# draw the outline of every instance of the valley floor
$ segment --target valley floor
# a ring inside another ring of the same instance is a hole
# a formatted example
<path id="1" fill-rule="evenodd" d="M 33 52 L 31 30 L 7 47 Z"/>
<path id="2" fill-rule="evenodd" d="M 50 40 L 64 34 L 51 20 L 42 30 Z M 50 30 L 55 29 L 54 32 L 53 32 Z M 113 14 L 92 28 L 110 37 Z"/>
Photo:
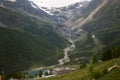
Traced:
<path id="1" fill-rule="evenodd" d="M 119 78 L 120 74 L 120 58 L 115 58 L 115 59 L 108 61 L 103 62 L 90 65 L 89 65 L 86 67 L 82 69 L 77 70 L 74 72 L 69 73 L 61 75 L 59 75 L 54 77 L 42 79 L 39 80 L 93 80 L 95 77 L 96 79 L 95 80 L 120 80 L 120 76 Z M 110 68 L 111 68 L 111 69 L 108 73 L 108 71 Z M 118 65 L 115 67 L 112 66 Z M 113 67 L 113 68 L 112 68 L 110 67 Z"/>

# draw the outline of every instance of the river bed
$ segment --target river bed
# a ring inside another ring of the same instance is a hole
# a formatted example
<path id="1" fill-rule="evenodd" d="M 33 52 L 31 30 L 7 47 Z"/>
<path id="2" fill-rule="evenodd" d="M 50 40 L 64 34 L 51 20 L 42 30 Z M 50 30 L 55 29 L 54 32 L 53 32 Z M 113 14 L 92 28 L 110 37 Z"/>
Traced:
<path id="1" fill-rule="evenodd" d="M 75 45 L 73 41 L 71 40 L 73 39 L 69 39 L 68 41 L 72 44 L 69 45 L 63 50 L 64 56 L 63 58 L 58 60 L 59 64 L 60 65 L 64 65 L 62 64 L 66 63 L 70 61 L 70 59 L 68 55 L 69 52 L 74 50 L 75 49 Z"/>

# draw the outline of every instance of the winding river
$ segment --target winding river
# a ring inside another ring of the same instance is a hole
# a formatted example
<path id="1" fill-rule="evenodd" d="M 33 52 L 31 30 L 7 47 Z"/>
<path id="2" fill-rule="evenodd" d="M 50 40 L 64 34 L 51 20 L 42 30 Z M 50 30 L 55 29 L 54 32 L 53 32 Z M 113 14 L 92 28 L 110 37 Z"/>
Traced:
<path id="1" fill-rule="evenodd" d="M 63 58 L 58 60 L 59 64 L 60 65 L 64 65 L 62 64 L 66 63 L 70 61 L 70 59 L 68 55 L 69 52 L 74 50 L 75 49 L 75 45 L 73 41 L 72 40 L 72 39 L 67 40 L 72 44 L 70 45 L 63 50 L 64 54 L 64 57 Z"/>

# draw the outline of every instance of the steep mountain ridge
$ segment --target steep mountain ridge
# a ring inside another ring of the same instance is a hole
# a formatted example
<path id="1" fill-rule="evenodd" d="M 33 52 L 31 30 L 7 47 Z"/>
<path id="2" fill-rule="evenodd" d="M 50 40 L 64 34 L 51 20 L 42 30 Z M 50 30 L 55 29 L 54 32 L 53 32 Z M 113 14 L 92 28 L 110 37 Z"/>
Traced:
<path id="1" fill-rule="evenodd" d="M 78 2 L 74 4 L 68 5 L 69 6 L 55 8 L 54 6 L 53 8 L 41 7 L 42 11 L 43 10 L 54 17 L 59 24 L 61 24 L 65 22 L 65 21 L 69 19 L 73 16 L 81 12 L 81 9 L 87 6 L 90 1 L 85 1 L 81 2 Z"/>
<path id="2" fill-rule="evenodd" d="M 4 69 L 5 73 L 12 72 L 20 71 L 23 70 L 28 69 L 32 67 L 36 67 L 35 65 L 41 66 L 44 65 L 50 65 L 59 63 L 56 61 L 62 56 L 62 52 L 61 51 L 65 46 L 66 42 L 67 42 L 65 38 L 64 38 L 60 35 L 54 31 L 53 26 L 52 24 L 47 22 L 43 20 L 44 21 L 35 18 L 28 15 L 22 14 L 15 11 L 11 11 L 11 9 L 7 9 L 2 7 L 0 7 L 0 37 L 1 35 L 0 40 L 0 63 L 1 67 L 0 70 L 3 69 Z"/>
<path id="3" fill-rule="evenodd" d="M 31 1 L 27 0 L 15 0 L 15 2 L 10 1 L 6 0 L 1 0 L 0 3 L 2 7 L 6 7 L 7 8 L 18 12 L 24 14 L 22 13 L 29 15 L 33 17 L 36 17 L 40 19 L 42 18 L 48 21 L 53 20 L 51 21 L 55 21 L 53 17 L 42 10 L 35 4 Z"/>
<path id="4" fill-rule="evenodd" d="M 104 0 L 100 5 L 95 8 L 95 10 L 94 10 L 83 20 L 81 22 L 77 20 L 78 24 L 77 22 L 78 27 L 80 27 L 84 25 L 86 23 L 92 20 L 93 20 L 93 16 L 104 6 L 105 6 L 106 3 L 107 5 L 108 0 Z"/>

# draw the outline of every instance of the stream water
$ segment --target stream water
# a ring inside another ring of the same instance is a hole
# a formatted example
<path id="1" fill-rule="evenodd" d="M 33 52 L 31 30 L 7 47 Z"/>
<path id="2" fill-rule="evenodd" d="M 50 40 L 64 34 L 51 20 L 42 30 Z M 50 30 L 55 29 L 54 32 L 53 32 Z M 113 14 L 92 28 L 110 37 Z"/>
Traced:
<path id="1" fill-rule="evenodd" d="M 66 47 L 63 51 L 64 53 L 64 57 L 63 58 L 58 60 L 59 64 L 60 65 L 64 65 L 62 64 L 66 63 L 70 61 L 70 59 L 68 55 L 69 52 L 74 50 L 75 49 L 75 45 L 73 41 L 71 40 L 73 39 L 70 39 L 68 40 L 71 44 Z"/>

